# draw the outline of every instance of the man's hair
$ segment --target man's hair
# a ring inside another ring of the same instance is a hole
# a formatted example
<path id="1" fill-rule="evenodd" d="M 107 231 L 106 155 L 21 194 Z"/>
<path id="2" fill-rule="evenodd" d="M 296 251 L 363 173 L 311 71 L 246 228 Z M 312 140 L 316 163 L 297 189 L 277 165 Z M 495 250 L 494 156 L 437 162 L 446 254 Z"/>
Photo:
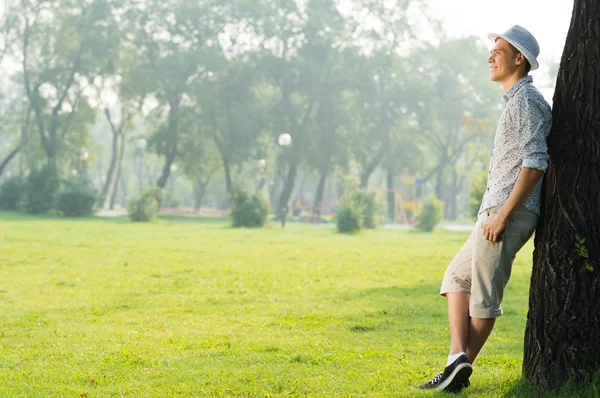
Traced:
<path id="1" fill-rule="evenodd" d="M 531 65 L 529 61 L 525 56 L 523 53 L 523 57 L 525 58 L 525 70 L 527 74 L 531 71 Z M 520 53 L 522 54 L 516 47 L 509 42 L 508 43 L 511 49 L 512 47 L 513 52 L 517 54 Z"/>

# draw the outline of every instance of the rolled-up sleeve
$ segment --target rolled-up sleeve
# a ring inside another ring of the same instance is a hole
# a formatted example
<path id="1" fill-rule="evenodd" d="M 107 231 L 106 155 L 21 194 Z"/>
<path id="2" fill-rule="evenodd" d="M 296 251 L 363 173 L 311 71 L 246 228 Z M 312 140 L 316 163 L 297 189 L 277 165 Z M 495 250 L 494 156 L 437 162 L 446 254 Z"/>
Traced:
<path id="1" fill-rule="evenodd" d="M 520 134 L 520 148 L 523 160 L 522 167 L 536 169 L 544 171 L 548 168 L 548 149 L 546 139 L 550 132 L 552 121 L 551 111 L 547 104 L 534 98 L 528 97 L 521 97 L 517 106 L 522 115 L 519 119 L 521 123 Z"/>

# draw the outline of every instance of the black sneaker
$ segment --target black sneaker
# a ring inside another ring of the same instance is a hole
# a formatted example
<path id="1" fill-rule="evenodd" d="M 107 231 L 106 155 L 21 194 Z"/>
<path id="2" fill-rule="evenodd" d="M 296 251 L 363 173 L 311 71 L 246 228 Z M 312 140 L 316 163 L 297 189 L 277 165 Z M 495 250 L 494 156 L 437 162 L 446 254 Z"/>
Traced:
<path id="1" fill-rule="evenodd" d="M 467 356 L 463 354 L 451 364 L 445 368 L 444 372 L 441 372 L 432 379 L 418 388 L 423 389 L 431 389 L 439 391 L 443 390 L 449 392 L 457 392 L 466 387 L 470 384 L 469 379 L 472 373 L 472 367 L 468 360 Z"/>

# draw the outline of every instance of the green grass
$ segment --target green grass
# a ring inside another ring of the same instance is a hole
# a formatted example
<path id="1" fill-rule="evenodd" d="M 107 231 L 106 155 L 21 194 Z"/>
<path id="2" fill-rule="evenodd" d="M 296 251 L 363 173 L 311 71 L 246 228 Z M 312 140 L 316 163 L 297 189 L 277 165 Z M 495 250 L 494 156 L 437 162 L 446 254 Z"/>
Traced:
<path id="1" fill-rule="evenodd" d="M 71 220 L 49 216 L 37 218 L 0 212 L 0 395 L 10 397 L 125 397 L 213 396 L 218 397 L 318 396 L 418 397 L 448 396 L 411 389 L 442 369 L 449 346 L 445 301 L 437 295 L 445 267 L 467 237 L 467 233 L 438 231 L 432 234 L 382 229 L 349 236 L 336 234 L 334 228 L 289 224 L 284 230 L 273 225 L 261 230 L 231 229 L 225 221 L 170 216 L 148 224 L 134 224 L 122 219 L 99 219 Z M 477 362 L 471 387 L 459 395 L 473 397 L 516 396 L 570 396 L 569 389 L 545 395 L 520 381 L 532 246 L 530 242 L 518 255 L 503 307 L 505 312 Z"/>

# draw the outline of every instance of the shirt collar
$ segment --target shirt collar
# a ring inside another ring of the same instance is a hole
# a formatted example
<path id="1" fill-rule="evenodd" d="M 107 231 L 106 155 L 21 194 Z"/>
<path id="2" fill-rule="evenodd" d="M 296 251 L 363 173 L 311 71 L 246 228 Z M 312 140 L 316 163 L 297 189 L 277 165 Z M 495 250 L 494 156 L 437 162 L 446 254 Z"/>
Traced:
<path id="1" fill-rule="evenodd" d="M 507 101 L 511 99 L 522 87 L 528 84 L 532 84 L 533 82 L 533 77 L 528 75 L 518 80 L 504 95 L 504 100 Z"/>

